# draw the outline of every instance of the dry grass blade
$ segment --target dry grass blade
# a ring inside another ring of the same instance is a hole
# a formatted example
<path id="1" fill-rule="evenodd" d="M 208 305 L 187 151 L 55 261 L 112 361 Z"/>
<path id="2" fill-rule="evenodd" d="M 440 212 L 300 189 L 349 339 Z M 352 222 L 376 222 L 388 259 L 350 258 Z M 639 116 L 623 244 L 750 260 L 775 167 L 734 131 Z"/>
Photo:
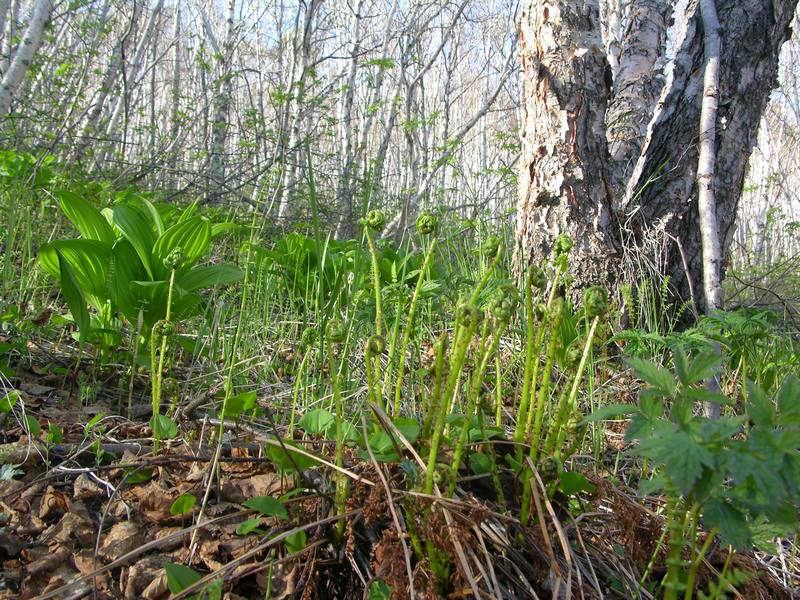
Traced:
<path id="1" fill-rule="evenodd" d="M 236 567 L 265 550 L 273 546 L 298 532 L 303 531 L 337 521 L 342 518 L 351 517 L 361 513 L 363 509 L 357 509 L 345 513 L 344 515 L 335 515 L 304 524 L 286 531 L 259 544 L 250 550 L 215 571 L 204 576 L 196 582 L 186 588 L 176 595 L 172 596 L 172 600 L 179 600 L 199 591 L 205 586 L 221 576 L 224 578 L 227 573 Z"/>
<path id="2" fill-rule="evenodd" d="M 389 484 L 380 466 L 375 457 L 370 444 L 366 444 L 366 448 L 376 471 L 383 485 L 387 495 L 388 505 L 393 521 L 398 533 L 398 538 L 402 546 L 408 579 L 409 585 L 408 589 L 409 597 L 414 600 L 415 596 L 414 590 L 413 571 L 411 564 L 411 554 L 405 539 L 404 531 L 395 508 L 395 504 Z M 367 426 L 366 419 L 362 414 L 362 426 L 364 430 L 366 439 Z"/>

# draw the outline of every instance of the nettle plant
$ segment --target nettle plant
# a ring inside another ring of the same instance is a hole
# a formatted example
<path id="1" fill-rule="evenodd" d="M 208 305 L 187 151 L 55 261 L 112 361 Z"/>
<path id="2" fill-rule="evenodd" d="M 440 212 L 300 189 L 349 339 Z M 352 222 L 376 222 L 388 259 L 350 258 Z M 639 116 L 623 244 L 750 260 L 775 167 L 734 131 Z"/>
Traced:
<path id="1" fill-rule="evenodd" d="M 653 476 L 641 483 L 643 492 L 663 491 L 667 498 L 667 571 L 663 584 L 665 598 L 690 597 L 694 590 L 696 574 L 707 549 L 716 537 L 737 549 L 750 548 L 755 536 L 770 531 L 772 537 L 791 534 L 797 530 L 800 501 L 800 381 L 796 375 L 787 375 L 773 399 L 753 382 L 748 382 L 744 399 L 746 414 L 710 419 L 700 415 L 699 402 L 729 403 L 727 398 L 704 387 L 702 382 L 719 374 L 720 356 L 711 350 L 702 351 L 690 358 L 681 347 L 673 350 L 675 374 L 651 362 L 629 357 L 626 362 L 649 387 L 641 392 L 639 407 L 611 405 L 594 412 L 588 420 L 600 420 L 612 415 L 633 414 L 626 438 L 639 441 L 634 452 L 646 459 Z M 698 547 L 701 529 L 707 532 L 702 547 Z M 684 559 L 687 544 L 691 551 L 689 560 Z"/>
<path id="2" fill-rule="evenodd" d="M 231 229 L 231 223 L 212 224 L 197 213 L 196 204 L 184 210 L 167 205 L 155 205 L 145 198 L 134 196 L 100 211 L 76 193 L 64 191 L 57 194 L 60 208 L 80 233 L 80 238 L 57 240 L 41 248 L 40 263 L 45 270 L 60 281 L 62 293 L 76 324 L 82 350 L 84 342 L 97 343 L 105 354 L 122 342 L 125 320 L 135 326 L 134 345 L 150 348 L 153 394 L 153 428 L 156 439 L 174 434 L 174 424 L 159 415 L 162 381 L 169 339 L 175 331 L 177 322 L 196 316 L 202 309 L 201 290 L 233 283 L 241 279 L 242 273 L 236 266 L 224 264 L 200 265 L 210 252 L 212 239 Z"/>

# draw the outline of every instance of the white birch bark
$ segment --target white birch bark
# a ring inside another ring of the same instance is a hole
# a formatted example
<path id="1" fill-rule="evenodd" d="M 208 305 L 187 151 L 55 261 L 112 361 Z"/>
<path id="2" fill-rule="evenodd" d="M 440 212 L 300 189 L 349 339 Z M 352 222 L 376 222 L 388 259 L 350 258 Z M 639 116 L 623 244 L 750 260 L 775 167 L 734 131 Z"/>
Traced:
<path id="1" fill-rule="evenodd" d="M 13 98 L 24 78 L 32 60 L 41 43 L 43 30 L 51 15 L 54 6 L 52 0 L 38 0 L 34 6 L 29 23 L 19 47 L 0 83 L 0 118 L 5 117 L 10 109 Z"/>
<path id="2" fill-rule="evenodd" d="M 709 313 L 724 306 L 720 277 L 722 261 L 715 197 L 716 133 L 716 125 L 719 94 L 720 27 L 714 0 L 701 0 L 700 5 L 703 23 L 704 37 L 704 79 L 702 105 L 700 119 L 700 140 L 697 177 L 698 191 L 698 206 L 702 245 L 704 290 L 706 297 L 706 312 Z"/>
<path id="3" fill-rule="evenodd" d="M 344 96 L 341 106 L 340 126 L 342 142 L 341 170 L 337 192 L 337 204 L 340 208 L 341 212 L 336 231 L 337 237 L 348 237 L 352 234 L 354 225 L 353 208 L 353 174 L 355 168 L 353 120 L 353 113 L 359 52 L 362 40 L 362 11 L 364 7 L 364 0 L 358 0 L 354 10 L 351 25 L 352 36 L 350 42 L 350 55 L 348 61 L 347 76 L 345 84 Z"/>
<path id="4" fill-rule="evenodd" d="M 295 188 L 302 158 L 300 148 L 300 131 L 304 107 L 306 79 L 311 62 L 313 26 L 315 16 L 323 0 L 312 0 L 306 6 L 303 23 L 303 27 L 294 46 L 294 69 L 298 71 L 296 78 L 292 82 L 289 92 L 291 97 L 289 103 L 289 132 L 284 159 L 285 163 L 282 190 L 282 196 L 278 213 L 278 219 L 283 220 L 287 217 L 290 205 L 290 200 Z"/>
<path id="5" fill-rule="evenodd" d="M 18 18 L 19 4 L 20 0 L 5 0 L 7 13 L 4 17 L 8 16 L 0 22 L 0 27 L 3 31 L 2 44 L 2 56 L 0 59 L 0 78 L 5 74 L 11 62 L 13 47 L 13 39 L 16 33 L 16 27 Z"/>
<path id="6" fill-rule="evenodd" d="M 213 100 L 213 107 L 209 169 L 209 176 L 211 187 L 208 201 L 218 201 L 225 185 L 225 163 L 226 143 L 229 124 L 228 120 L 232 97 L 233 81 L 232 65 L 234 52 L 236 31 L 235 20 L 236 0 L 229 0 L 225 14 L 225 36 L 222 47 L 216 52 L 217 58 L 217 78 L 215 84 L 215 94 Z"/>
<path id="7" fill-rule="evenodd" d="M 117 132 L 119 122 L 129 105 L 129 90 L 135 89 L 143 61 L 150 44 L 153 31 L 157 23 L 165 0 L 158 0 L 151 10 L 143 32 L 135 51 L 133 59 L 128 68 L 126 75 L 126 82 L 127 88 L 118 98 L 106 127 L 105 134 L 106 138 L 112 139 Z M 97 166 L 104 164 L 108 156 L 108 150 L 100 155 Z"/>

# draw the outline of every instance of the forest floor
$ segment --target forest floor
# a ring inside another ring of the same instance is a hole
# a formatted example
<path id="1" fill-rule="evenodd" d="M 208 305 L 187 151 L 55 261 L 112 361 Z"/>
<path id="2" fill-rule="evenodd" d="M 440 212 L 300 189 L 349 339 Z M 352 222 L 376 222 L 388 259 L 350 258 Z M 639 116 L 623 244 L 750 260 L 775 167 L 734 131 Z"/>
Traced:
<path id="1" fill-rule="evenodd" d="M 303 469 L 297 477 L 278 470 L 263 448 L 277 448 L 283 434 L 269 414 L 281 406 L 267 406 L 267 417 L 228 427 L 221 446 L 211 438 L 217 424 L 208 415 L 205 396 L 192 399 L 193 409 L 180 420 L 180 436 L 153 453 L 145 386 L 134 386 L 131 419 L 114 376 L 93 390 L 91 402 L 82 401 L 75 373 L 67 376 L 53 365 L 72 368 L 69 357 L 57 357 L 29 341 L 29 359 L 15 365 L 16 377 L 4 382 L 5 392 L 16 389 L 25 415 L 42 424 L 55 424 L 60 432 L 45 445 L 46 431 L 32 440 L 15 410 L 3 415 L 2 461 L 19 469 L 0 482 L 0 598 L 180 598 L 201 592 L 198 598 L 539 598 L 655 598 L 642 582 L 659 580 L 665 571 L 664 523 L 658 496 L 643 500 L 625 484 L 625 464 L 613 472 L 585 457 L 583 474 L 590 485 L 576 507 L 558 496 L 549 499 L 540 477 L 532 490 L 536 517 L 528 527 L 518 521 L 520 481 L 504 478 L 505 502 L 501 506 L 487 477 L 464 474 L 454 499 L 411 492 L 402 463 L 382 464 L 349 448 L 344 463 L 352 486 L 340 537 L 332 497 L 332 446 L 321 439 L 297 439 L 311 455 L 328 458 L 321 467 Z M 715 543 L 706 554 L 697 579 L 701 588 L 716 580 L 726 565 L 752 574 L 731 598 L 791 598 L 787 590 L 799 564 L 796 558 L 753 553 L 730 554 Z M 438 591 L 432 565 L 412 558 L 412 533 L 433 541 L 453 557 L 446 596 Z M 402 516 L 410 507 L 435 516 L 425 521 L 426 532 L 411 531 Z M 623 446 L 624 421 L 604 432 L 610 446 Z M 280 496 L 286 511 L 256 505 L 248 499 Z M 403 449 L 404 459 L 422 463 L 413 449 Z"/>

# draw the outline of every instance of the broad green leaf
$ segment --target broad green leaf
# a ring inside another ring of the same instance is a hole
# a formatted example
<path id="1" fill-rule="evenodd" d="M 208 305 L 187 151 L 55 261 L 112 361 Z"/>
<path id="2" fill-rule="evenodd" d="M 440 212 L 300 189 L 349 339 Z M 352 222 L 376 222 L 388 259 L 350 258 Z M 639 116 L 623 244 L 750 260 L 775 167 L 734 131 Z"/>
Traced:
<path id="1" fill-rule="evenodd" d="M 107 286 L 109 264 L 111 260 L 111 246 L 107 243 L 94 240 L 77 239 L 73 240 L 58 240 L 41 248 L 39 256 L 40 264 L 50 274 L 60 279 L 61 275 L 59 253 L 70 266 L 85 297 L 98 311 L 102 310 L 105 303 L 109 297 L 108 284 Z"/>
<path id="2" fill-rule="evenodd" d="M 470 469 L 475 475 L 481 475 L 488 474 L 491 470 L 491 462 L 489 458 L 485 453 L 475 452 L 470 455 L 469 463 Z"/>
<path id="3" fill-rule="evenodd" d="M 142 197 L 139 197 L 134 200 L 142 206 L 149 215 L 155 228 L 155 232 L 156 236 L 160 236 L 165 230 L 165 228 L 160 211 L 148 200 Z"/>
<path id="4" fill-rule="evenodd" d="M 266 445 L 266 452 L 267 456 L 273 464 L 281 470 L 293 472 L 297 470 L 302 471 L 315 465 L 319 464 L 317 460 L 312 459 L 293 450 L 295 443 L 284 439 L 283 446 L 272 444 Z"/>
<path id="5" fill-rule="evenodd" d="M 307 541 L 305 530 L 299 530 L 284 538 L 284 544 L 287 551 L 291 554 L 301 551 L 305 548 Z"/>
<path id="6" fill-rule="evenodd" d="M 256 518 L 254 519 L 249 519 L 243 522 L 238 525 L 235 531 L 238 535 L 247 535 L 253 532 L 258 531 L 261 524 L 261 518 Z"/>
<path id="7" fill-rule="evenodd" d="M 776 416 L 775 406 L 760 387 L 755 383 L 748 379 L 746 382 L 747 396 L 749 403 L 747 410 L 749 416 L 754 424 L 766 427 L 771 427 L 775 424 Z"/>
<path id="8" fill-rule="evenodd" d="M 664 487 L 664 479 L 659 476 L 655 476 L 650 479 L 642 479 L 639 483 L 639 494 L 642 496 L 647 496 L 653 493 L 662 491 Z"/>
<path id="9" fill-rule="evenodd" d="M 223 591 L 223 579 L 217 579 L 204 586 L 200 593 L 191 600 L 221 600 Z"/>
<path id="10" fill-rule="evenodd" d="M 79 282 L 75 273 L 71 266 L 58 249 L 56 251 L 59 262 L 59 268 L 61 275 L 61 283 L 62 293 L 77 326 L 81 342 L 85 341 L 91 326 L 90 318 L 85 300 Z"/>
<path id="11" fill-rule="evenodd" d="M 574 471 L 562 471 L 558 473 L 559 481 L 559 488 L 565 495 L 573 495 L 582 492 L 593 493 L 596 487 L 582 474 Z"/>
<path id="12" fill-rule="evenodd" d="M 723 394 L 703 388 L 693 388 L 682 390 L 682 396 L 693 400 L 697 402 L 708 402 L 716 404 L 725 405 L 730 404 L 730 400 Z"/>
<path id="13" fill-rule="evenodd" d="M 112 228 L 100 212 L 75 192 L 67 191 L 61 191 L 56 194 L 59 200 L 60 207 L 69 220 L 73 223 L 84 239 L 96 240 L 110 244 L 114 243 L 116 236 Z"/>
<path id="14" fill-rule="evenodd" d="M 37 438 L 41 432 L 41 425 L 37 419 L 33 415 L 26 414 L 25 419 L 29 433 L 30 433 L 31 437 Z"/>
<path id="15" fill-rule="evenodd" d="M 139 309 L 146 309 L 148 302 L 146 295 L 132 286 L 132 282 L 146 279 L 148 274 L 132 244 L 127 240 L 123 239 L 118 241 L 113 247 L 109 270 L 110 291 L 115 304 L 120 312 L 133 324 L 137 324 Z"/>
<path id="16" fill-rule="evenodd" d="M 229 222 L 219 222 L 221 223 L 216 223 L 211 226 L 211 235 L 212 239 L 216 238 L 226 233 L 233 232 L 246 231 L 247 227 L 235 223 Z"/>
<path id="17" fill-rule="evenodd" d="M 218 286 L 222 286 L 237 282 L 243 278 L 243 272 L 236 267 L 230 265 L 220 264 L 193 268 L 186 272 L 180 274 L 176 279 L 176 285 L 187 292 Z"/>
<path id="18" fill-rule="evenodd" d="M 243 504 L 247 507 L 252 509 L 266 516 L 275 517 L 285 520 L 289 517 L 288 513 L 282 502 L 271 496 L 257 496 L 247 500 Z"/>
<path id="19" fill-rule="evenodd" d="M 225 410 L 225 418 L 236 418 L 240 415 L 251 410 L 257 406 L 257 392 L 253 390 L 235 395 L 229 398 L 224 408 Z M 222 416 L 222 406 L 220 409 L 220 416 Z"/>
<path id="20" fill-rule="evenodd" d="M 766 468 L 765 457 L 749 452 L 740 452 L 728 462 L 728 468 L 734 480 L 737 485 L 746 484 L 751 480 L 760 494 L 769 499 L 775 505 L 781 504 L 787 496 L 786 482 L 774 468 Z"/>
<path id="21" fill-rule="evenodd" d="M 675 380 L 670 372 L 662 367 L 651 362 L 636 358 L 630 357 L 625 359 L 626 364 L 632 368 L 637 376 L 660 392 L 665 396 L 672 396 L 676 388 L 676 384 Z"/>
<path id="22" fill-rule="evenodd" d="M 93 417 L 85 424 L 84 429 L 84 435 L 88 436 L 96 425 L 105 417 L 105 413 L 100 412 Z"/>
<path id="23" fill-rule="evenodd" d="M 48 422 L 48 432 L 46 435 L 46 442 L 50 444 L 57 444 L 61 443 L 63 439 L 63 435 L 59 427 L 58 427 L 51 422 Z"/>
<path id="24" fill-rule="evenodd" d="M 326 432 L 335 422 L 335 418 L 333 414 L 326 410 L 322 409 L 315 409 L 305 414 L 298 422 L 298 427 L 302 428 L 308 435 L 316 435 Z"/>
<path id="25" fill-rule="evenodd" d="M 378 580 L 374 580 L 370 585 L 367 596 L 367 600 L 389 600 L 391 597 L 392 588 L 382 581 Z"/>
<path id="26" fill-rule="evenodd" d="M 197 498 L 193 495 L 189 494 L 183 494 L 176 499 L 170 506 L 170 514 L 177 516 L 183 515 L 191 511 L 194 506 L 195 506 Z"/>
<path id="27" fill-rule="evenodd" d="M 129 204 L 122 203 L 116 205 L 113 210 L 114 223 L 133 247 L 138 255 L 143 266 L 150 278 L 154 278 L 151 249 L 157 240 L 152 226 L 141 212 Z"/>
<path id="28" fill-rule="evenodd" d="M 163 265 L 164 261 L 173 250 L 180 248 L 185 258 L 182 266 L 187 267 L 194 265 L 197 261 L 209 251 L 211 238 L 211 228 L 209 222 L 199 217 L 194 218 L 174 224 L 162 234 L 155 243 L 152 254 L 155 264 L 153 269 L 164 274 L 170 271 Z"/>
<path id="29" fill-rule="evenodd" d="M 717 527 L 724 543 L 729 544 L 739 550 L 748 549 L 751 544 L 751 536 L 747 520 L 743 514 L 724 499 L 712 498 L 704 505 L 702 519 L 706 529 Z"/>
<path id="30" fill-rule="evenodd" d="M 154 469 L 150 468 L 143 468 L 141 469 L 137 469 L 130 471 L 125 480 L 127 484 L 132 485 L 136 484 L 145 483 L 149 481 L 153 478 L 154 474 Z"/>
<path id="31" fill-rule="evenodd" d="M 705 380 L 719 372 L 721 357 L 716 351 L 706 351 L 699 354 L 692 359 L 689 367 L 687 376 L 689 383 L 695 383 Z"/>
<path id="32" fill-rule="evenodd" d="M 742 430 L 742 426 L 746 420 L 746 417 L 721 417 L 717 419 L 703 419 L 700 429 L 700 433 L 705 442 L 719 442 L 727 440 Z"/>
<path id="33" fill-rule="evenodd" d="M 0 413 L 9 413 L 14 406 L 16 405 L 20 398 L 20 394 L 18 390 L 13 390 L 4 394 L 4 395 L 0 400 Z"/>
<path id="34" fill-rule="evenodd" d="M 685 387 L 691 384 L 689 376 L 689 364 L 687 355 L 683 347 L 677 344 L 672 350 L 674 367 L 680 381 Z"/>
<path id="35" fill-rule="evenodd" d="M 177 435 L 178 431 L 177 425 L 170 418 L 165 415 L 154 415 L 150 421 L 150 426 L 154 434 L 158 436 L 159 439 L 172 439 Z"/>
<path id="36" fill-rule="evenodd" d="M 785 377 L 777 396 L 777 403 L 781 418 L 781 422 L 785 424 L 800 425 L 800 378 L 794 374 L 790 374 Z"/>
<path id="37" fill-rule="evenodd" d="M 420 431 L 420 426 L 418 421 L 414 419 L 405 418 L 400 418 L 394 419 L 394 423 L 398 430 L 409 443 L 411 444 L 415 443 L 418 438 Z"/>
<path id="38" fill-rule="evenodd" d="M 202 576 L 191 568 L 183 565 L 173 563 L 169 563 L 164 566 L 166 574 L 168 587 L 171 593 L 178 594 L 200 580 Z"/>
<path id="39" fill-rule="evenodd" d="M 714 468 L 714 456 L 705 448 L 695 442 L 689 434 L 684 431 L 674 431 L 670 433 L 660 432 L 658 435 L 642 440 L 637 448 L 636 452 L 649 458 L 658 464 L 664 466 L 666 476 L 673 481 L 682 495 L 686 495 L 691 491 L 694 484 L 702 475 L 703 467 Z"/>

